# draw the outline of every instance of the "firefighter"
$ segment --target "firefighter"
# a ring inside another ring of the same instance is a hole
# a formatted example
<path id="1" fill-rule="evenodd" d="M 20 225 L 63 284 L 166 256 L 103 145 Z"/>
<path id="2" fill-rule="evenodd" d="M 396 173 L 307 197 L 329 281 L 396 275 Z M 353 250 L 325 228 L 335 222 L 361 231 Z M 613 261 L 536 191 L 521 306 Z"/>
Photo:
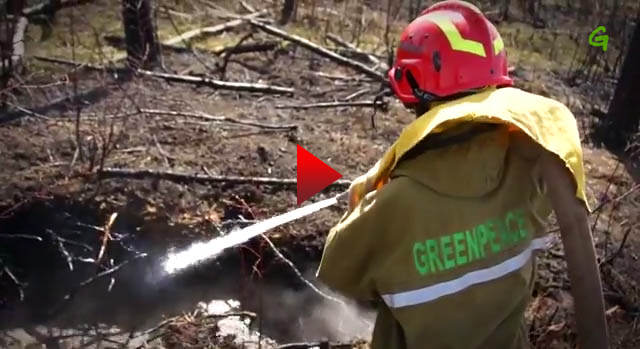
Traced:
<path id="1" fill-rule="evenodd" d="M 462 1 L 443 1 L 428 8 L 404 30 L 388 78 L 393 92 L 404 105 L 416 112 L 417 119 L 406 127 L 393 145 L 368 172 L 355 180 L 349 190 L 349 210 L 329 233 L 317 275 L 329 287 L 353 299 L 377 302 L 378 311 L 371 344 L 373 349 L 476 348 L 524 348 L 529 346 L 524 320 L 525 310 L 530 301 L 536 272 L 535 256 L 550 243 L 544 224 L 553 210 L 556 214 L 567 263 L 575 309 L 580 348 L 608 348 L 608 339 L 600 277 L 587 218 L 589 209 L 585 194 L 585 178 L 579 134 L 575 118 L 564 104 L 514 88 L 508 73 L 504 44 L 497 30 L 475 6 Z"/>

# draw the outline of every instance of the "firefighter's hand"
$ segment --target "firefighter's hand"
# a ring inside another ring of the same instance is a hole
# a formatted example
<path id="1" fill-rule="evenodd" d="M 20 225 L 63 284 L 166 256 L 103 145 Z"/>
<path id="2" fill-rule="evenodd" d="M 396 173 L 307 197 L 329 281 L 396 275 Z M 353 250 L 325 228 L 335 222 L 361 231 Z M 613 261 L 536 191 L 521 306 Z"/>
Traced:
<path id="1" fill-rule="evenodd" d="M 360 201 L 362 197 L 362 193 L 363 183 L 357 183 L 355 182 L 350 185 L 348 193 L 348 212 L 351 213 Z"/>
<path id="2" fill-rule="evenodd" d="M 348 213 L 351 213 L 360 203 L 366 195 L 381 188 L 385 184 L 389 181 L 386 178 L 378 179 L 366 176 L 362 176 L 353 181 L 349 188 L 348 195 L 348 202 L 349 206 L 348 209 Z"/>

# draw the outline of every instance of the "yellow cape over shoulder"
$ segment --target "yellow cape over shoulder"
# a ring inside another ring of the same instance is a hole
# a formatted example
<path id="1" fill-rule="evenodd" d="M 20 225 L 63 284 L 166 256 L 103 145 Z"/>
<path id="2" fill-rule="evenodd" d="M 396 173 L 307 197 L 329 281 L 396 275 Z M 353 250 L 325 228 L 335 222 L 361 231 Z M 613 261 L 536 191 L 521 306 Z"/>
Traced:
<path id="1" fill-rule="evenodd" d="M 585 192 L 585 177 L 581 144 L 576 119 L 569 109 L 560 102 L 514 88 L 492 89 L 438 105 L 407 126 L 397 140 L 378 162 L 365 174 L 357 178 L 352 185 L 352 191 L 359 199 L 368 192 L 381 186 L 387 179 L 401 157 L 425 137 L 431 133 L 438 132 L 460 122 L 468 121 L 500 123 L 507 124 L 521 130 L 546 149 L 560 157 L 572 173 L 577 184 L 576 196 L 583 201 L 590 211 Z"/>

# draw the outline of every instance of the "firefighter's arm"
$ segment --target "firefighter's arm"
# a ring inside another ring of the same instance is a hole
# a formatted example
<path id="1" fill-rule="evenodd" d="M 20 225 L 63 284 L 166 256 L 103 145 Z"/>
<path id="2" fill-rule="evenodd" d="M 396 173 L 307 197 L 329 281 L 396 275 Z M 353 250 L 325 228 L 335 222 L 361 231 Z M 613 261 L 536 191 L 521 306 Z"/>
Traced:
<path id="1" fill-rule="evenodd" d="M 608 348 L 608 337 L 601 284 L 593 242 L 587 218 L 587 211 L 583 202 L 576 197 L 576 185 L 573 177 L 562 160 L 554 154 L 544 151 L 541 157 L 542 173 L 547 189 L 548 196 L 555 212 L 560 228 L 571 285 L 571 290 L 574 300 L 580 348 Z"/>
<path id="2" fill-rule="evenodd" d="M 384 228 L 385 215 L 381 213 L 383 204 L 380 199 L 380 190 L 368 193 L 355 208 L 341 219 L 339 223 L 331 229 L 326 241 L 321 262 L 317 274 L 318 279 L 332 289 L 350 298 L 363 301 L 372 300 L 376 298 L 373 276 L 377 259 L 376 246 L 376 240 L 380 238 L 380 234 Z"/>

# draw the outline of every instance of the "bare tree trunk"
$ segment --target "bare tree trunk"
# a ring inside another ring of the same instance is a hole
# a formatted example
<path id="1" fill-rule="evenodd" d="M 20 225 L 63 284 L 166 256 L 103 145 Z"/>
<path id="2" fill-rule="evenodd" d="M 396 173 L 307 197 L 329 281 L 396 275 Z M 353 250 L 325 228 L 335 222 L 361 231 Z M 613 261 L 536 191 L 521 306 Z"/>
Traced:
<path id="1" fill-rule="evenodd" d="M 123 21 L 125 32 L 125 38 L 127 49 L 127 61 L 129 66 L 136 69 L 141 68 L 148 69 L 154 66 L 159 60 L 159 47 L 156 38 L 152 15 L 150 0 L 123 0 L 122 5 L 123 17 Z"/>
<path id="2" fill-rule="evenodd" d="M 15 35 L 21 16 L 25 4 L 25 0 L 8 0 L 5 8 L 6 10 L 0 23 L 3 26 L 0 29 L 0 91 L 5 90 L 8 86 L 15 69 L 14 64 L 14 47 L 21 43 L 16 43 Z M 0 110 L 6 109 L 6 95 L 2 94 L 0 97 Z M 8 19 L 9 15 L 11 15 L 11 20 Z"/>
<path id="3" fill-rule="evenodd" d="M 622 67 L 621 74 L 602 129 L 599 131 L 605 144 L 615 150 L 622 150 L 634 135 L 638 134 L 640 123 L 640 103 L 637 102 L 640 97 L 640 65 L 637 64 L 640 60 L 640 25 L 636 25 L 636 27 Z"/>
<path id="4" fill-rule="evenodd" d="M 508 21 L 509 17 L 509 9 L 511 4 L 511 0 L 503 0 L 500 18 L 502 20 Z"/>
<path id="5" fill-rule="evenodd" d="M 297 8 L 297 4 L 298 0 L 284 0 L 284 2 L 281 14 L 280 24 L 283 25 L 287 24 L 291 20 L 295 21 L 296 12 Z"/>
<path id="6" fill-rule="evenodd" d="M 8 0 L 6 4 L 6 13 L 12 15 L 17 16 L 21 13 L 24 8 L 25 2 L 25 0 Z"/>
<path id="7" fill-rule="evenodd" d="M 61 8 L 61 0 L 49 0 L 49 2 L 46 13 L 47 16 L 49 21 L 54 21 L 56 12 Z"/>

